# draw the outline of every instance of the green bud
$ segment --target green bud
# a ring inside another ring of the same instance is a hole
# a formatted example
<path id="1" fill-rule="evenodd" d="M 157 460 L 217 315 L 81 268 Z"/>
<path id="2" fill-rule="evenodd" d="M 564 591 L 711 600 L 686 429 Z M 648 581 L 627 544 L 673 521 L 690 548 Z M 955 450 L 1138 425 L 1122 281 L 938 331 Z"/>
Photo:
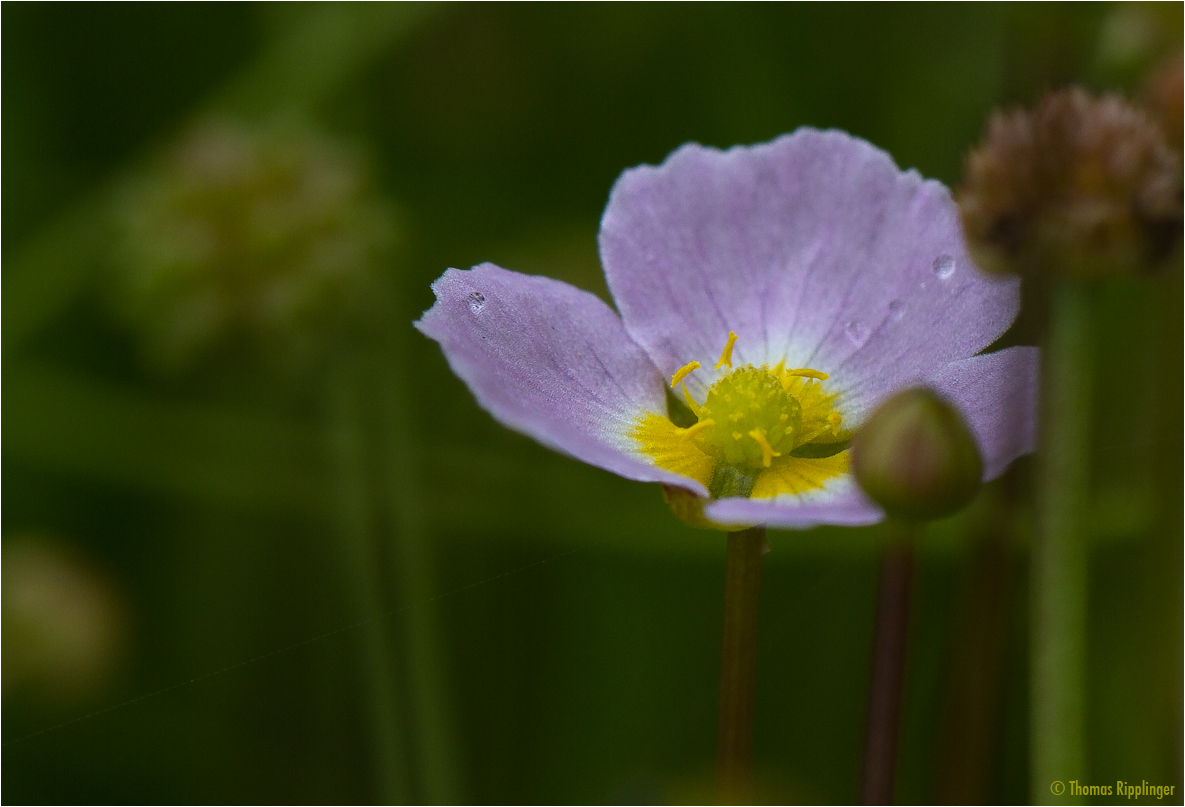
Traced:
<path id="1" fill-rule="evenodd" d="M 854 437 L 852 449 L 852 467 L 857 480 L 866 493 L 893 517 L 909 520 L 929 520 L 952 514 L 970 502 L 979 488 L 984 466 L 974 439 L 956 411 L 934 393 L 925 389 L 911 389 L 897 394 L 882 404 Z"/>

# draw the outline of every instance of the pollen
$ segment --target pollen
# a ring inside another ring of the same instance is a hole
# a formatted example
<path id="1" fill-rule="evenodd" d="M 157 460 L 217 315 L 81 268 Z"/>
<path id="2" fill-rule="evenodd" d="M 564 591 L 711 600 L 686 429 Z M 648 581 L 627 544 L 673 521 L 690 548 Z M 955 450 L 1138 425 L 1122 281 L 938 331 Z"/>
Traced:
<path id="1" fill-rule="evenodd" d="M 784 370 L 785 375 L 821 380 L 826 380 L 830 378 L 829 374 L 817 370 L 806 368 L 792 369 Z"/>
<path id="2" fill-rule="evenodd" d="M 728 336 L 726 344 L 722 352 L 719 360 L 716 364 L 714 369 L 718 369 L 726 365 L 731 368 L 732 366 L 732 353 L 738 335 L 730 330 Z"/>
<path id="3" fill-rule="evenodd" d="M 781 456 L 781 452 L 775 451 L 770 445 L 761 429 L 754 429 L 748 434 L 759 446 L 763 452 L 762 465 L 767 468 L 771 466 L 772 458 L 777 456 Z"/>
<path id="4" fill-rule="evenodd" d="M 800 402 L 785 390 L 780 379 L 768 369 L 746 365 L 734 369 L 713 384 L 701 409 L 701 416 L 714 424 L 696 435 L 696 442 L 707 453 L 723 463 L 742 469 L 754 470 L 769 467 L 772 459 L 793 450 L 802 427 L 802 414 Z"/>
<path id="5" fill-rule="evenodd" d="M 692 361 L 680 368 L 672 377 L 671 388 L 675 388 L 685 377 L 695 370 L 702 366 L 698 361 Z"/>
<path id="6" fill-rule="evenodd" d="M 687 428 L 681 432 L 681 436 L 685 439 L 689 439 L 702 431 L 715 425 L 715 421 L 709 419 L 705 419 Z"/>
<path id="7" fill-rule="evenodd" d="M 830 379 L 827 373 L 811 368 L 786 369 L 782 361 L 774 366 L 732 365 L 732 355 L 738 336 L 730 331 L 703 404 L 692 397 L 683 379 L 702 366 L 697 360 L 687 363 L 672 376 L 671 387 L 682 387 L 684 401 L 699 421 L 687 428 L 680 428 L 665 418 L 661 421 L 671 429 L 661 440 L 650 435 L 643 439 L 649 453 L 662 455 L 661 467 L 693 467 L 700 473 L 695 478 L 708 485 L 724 471 L 759 480 L 771 475 L 762 489 L 767 497 L 785 489 L 797 492 L 801 476 L 820 462 L 830 463 L 825 479 L 845 469 L 841 461 L 791 453 L 806 443 L 821 442 L 833 448 L 836 437 L 842 436 L 840 415 L 834 409 L 836 395 L 826 390 L 821 382 Z"/>

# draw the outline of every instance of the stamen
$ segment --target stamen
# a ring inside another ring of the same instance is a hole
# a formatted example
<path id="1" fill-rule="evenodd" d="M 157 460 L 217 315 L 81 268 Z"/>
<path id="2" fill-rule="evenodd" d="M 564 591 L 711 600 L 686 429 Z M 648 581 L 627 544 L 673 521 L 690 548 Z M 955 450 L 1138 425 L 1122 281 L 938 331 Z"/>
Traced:
<path id="1" fill-rule="evenodd" d="M 715 425 L 715 421 L 711 419 L 705 419 L 689 427 L 681 432 L 681 436 L 685 439 L 689 439 L 700 432 L 710 427 Z"/>
<path id="2" fill-rule="evenodd" d="M 738 337 L 734 332 L 729 331 L 727 342 L 722 352 L 720 359 L 715 366 L 715 370 L 725 365 L 732 367 L 732 353 L 734 345 Z"/>
<path id="3" fill-rule="evenodd" d="M 829 414 L 827 419 L 833 435 L 838 435 L 839 428 L 842 421 L 841 416 L 837 413 L 833 412 Z"/>
<path id="4" fill-rule="evenodd" d="M 685 383 L 681 385 L 685 401 L 693 413 L 698 417 L 701 415 L 701 407 L 693 398 L 687 388 Z"/>
<path id="5" fill-rule="evenodd" d="M 763 453 L 763 466 L 767 468 L 771 466 L 772 457 L 781 456 L 781 453 L 776 451 L 771 447 L 766 438 L 764 432 L 760 429 L 755 429 L 749 432 L 749 436 L 755 440 L 761 448 Z"/>
<path id="6" fill-rule="evenodd" d="M 671 385 L 672 389 L 676 387 L 685 377 L 693 371 L 701 367 L 700 363 L 697 361 L 692 361 L 681 368 L 673 375 Z"/>
<path id="7" fill-rule="evenodd" d="M 802 377 L 821 380 L 828 380 L 829 374 L 816 370 L 805 368 L 800 369 L 789 369 L 784 371 L 786 375 Z"/>

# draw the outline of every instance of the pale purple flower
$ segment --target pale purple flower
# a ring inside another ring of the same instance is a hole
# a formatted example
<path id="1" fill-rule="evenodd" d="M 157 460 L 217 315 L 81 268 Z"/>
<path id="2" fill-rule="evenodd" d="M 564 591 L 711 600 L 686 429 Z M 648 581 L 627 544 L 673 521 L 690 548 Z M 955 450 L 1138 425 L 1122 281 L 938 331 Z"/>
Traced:
<path id="1" fill-rule="evenodd" d="M 466 271 L 450 269 L 432 285 L 438 301 L 415 326 L 440 343 L 451 366 L 495 419 L 553 448 L 628 478 L 665 484 L 675 510 L 691 521 L 798 528 L 822 524 L 868 524 L 882 519 L 883 512 L 863 495 L 849 474 L 846 440 L 882 399 L 905 387 L 927 385 L 949 399 L 967 420 L 983 455 L 987 480 L 1034 446 L 1037 350 L 1022 346 L 977 356 L 1009 327 L 1019 310 L 1019 281 L 983 275 L 967 256 L 957 209 L 943 184 L 897 168 L 888 154 L 843 132 L 802 129 L 765 144 L 722 151 L 688 143 L 658 165 L 624 171 L 611 192 L 598 235 L 601 257 L 620 316 L 594 295 L 552 279 L 515 273 L 487 263 Z M 701 418 L 681 421 L 666 392 L 671 387 Z"/>

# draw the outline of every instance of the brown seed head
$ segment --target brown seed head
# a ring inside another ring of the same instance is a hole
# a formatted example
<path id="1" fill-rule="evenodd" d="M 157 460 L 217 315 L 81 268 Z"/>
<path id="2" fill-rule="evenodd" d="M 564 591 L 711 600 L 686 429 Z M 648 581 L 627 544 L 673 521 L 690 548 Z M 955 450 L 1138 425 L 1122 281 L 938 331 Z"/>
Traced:
<path id="1" fill-rule="evenodd" d="M 1147 107 L 1160 125 L 1167 142 L 1179 152 L 1182 148 L 1185 113 L 1183 102 L 1185 95 L 1185 78 L 1183 78 L 1183 54 L 1178 54 L 1162 63 L 1150 74 L 1145 84 L 1143 95 Z"/>
<path id="2" fill-rule="evenodd" d="M 1032 111 L 1018 109 L 992 115 L 983 143 L 968 156 L 964 184 L 957 194 L 971 251 L 984 268 L 997 271 L 1082 277 L 1151 272 L 1161 266 L 1180 240 L 1182 224 L 1182 182 L 1180 158 L 1166 143 L 1159 127 L 1147 114 L 1115 96 L 1094 97 L 1078 87 L 1050 94 Z"/>

